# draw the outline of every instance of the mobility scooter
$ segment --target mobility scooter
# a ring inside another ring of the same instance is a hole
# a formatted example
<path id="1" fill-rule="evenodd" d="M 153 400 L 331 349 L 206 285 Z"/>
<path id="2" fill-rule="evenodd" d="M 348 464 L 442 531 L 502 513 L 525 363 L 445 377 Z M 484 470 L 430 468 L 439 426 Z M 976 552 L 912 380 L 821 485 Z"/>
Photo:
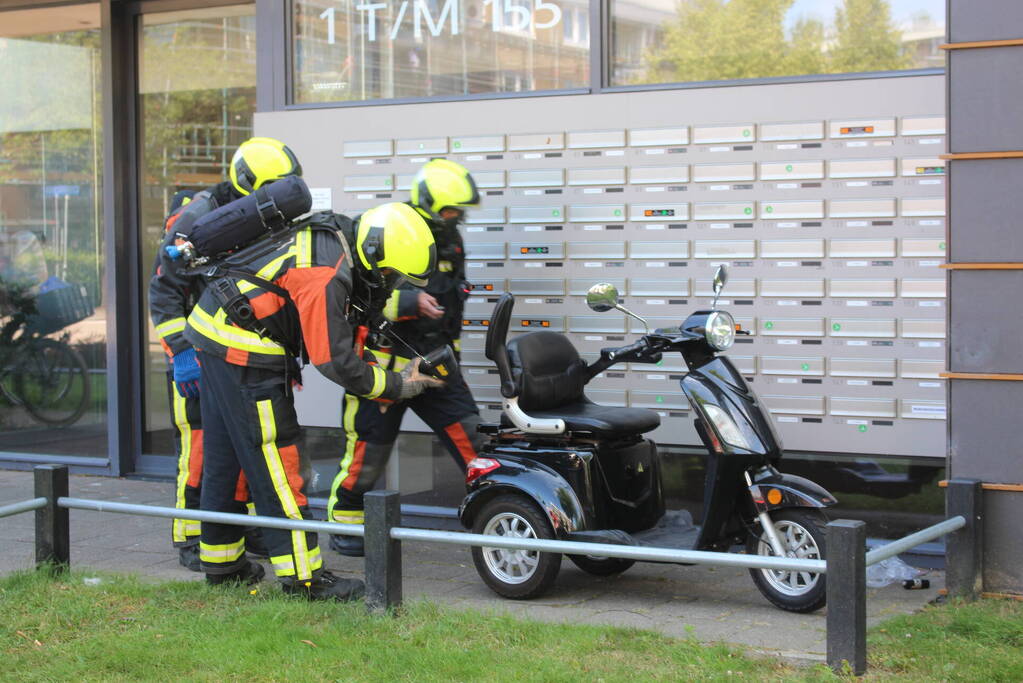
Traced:
<path id="1" fill-rule="evenodd" d="M 485 355 L 498 366 L 503 400 L 502 423 L 480 427 L 491 436 L 467 470 L 467 494 L 459 509 L 460 522 L 473 533 L 730 552 L 737 544 L 753 555 L 824 559 L 826 548 L 824 509 L 836 503 L 832 494 L 807 479 L 778 472 L 783 449 L 763 405 L 724 352 L 731 346 L 738 331 L 731 314 L 716 309 L 717 298 L 728 278 L 722 266 L 714 276 L 715 299 L 711 309 L 694 312 L 676 328 L 656 329 L 627 347 L 602 349 L 600 358 L 588 366 L 565 335 L 549 331 L 527 332 L 505 342 L 515 297 L 503 293 L 493 312 L 486 339 Z M 656 446 L 642 435 L 660 426 L 660 415 L 648 409 L 601 406 L 586 399 L 586 382 L 616 363 L 656 363 L 668 352 L 681 352 L 688 368 L 680 387 L 692 406 L 697 431 L 707 451 L 702 523 L 697 527 L 686 511 L 665 511 L 659 458 Z M 529 599 L 549 590 L 560 570 L 560 554 L 474 546 L 471 553 L 479 575 L 494 592 L 511 599 Z M 825 575 L 774 569 L 750 569 L 752 579 L 763 595 L 778 608 L 795 612 L 812 612 L 825 604 Z M 568 555 L 578 567 L 594 575 L 607 576 L 626 571 L 635 561 L 626 559 Z M 647 323 L 620 304 L 613 284 L 594 284 L 587 296 L 589 307 L 599 312 L 617 310 Z"/>

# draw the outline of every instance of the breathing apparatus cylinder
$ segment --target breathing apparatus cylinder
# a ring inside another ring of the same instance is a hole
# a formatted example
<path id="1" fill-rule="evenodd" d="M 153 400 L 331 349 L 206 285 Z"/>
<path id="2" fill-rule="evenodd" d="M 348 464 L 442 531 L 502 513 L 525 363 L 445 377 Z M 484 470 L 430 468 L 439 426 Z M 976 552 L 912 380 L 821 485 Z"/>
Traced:
<path id="1" fill-rule="evenodd" d="M 188 235 L 179 235 L 179 244 L 165 247 L 170 258 L 174 260 L 182 258 L 190 262 L 201 262 L 241 248 L 264 237 L 271 236 L 286 229 L 292 220 L 308 212 L 312 204 L 311 194 L 304 180 L 299 176 L 293 175 L 275 181 L 262 187 L 250 194 L 222 206 L 199 218 Z"/>

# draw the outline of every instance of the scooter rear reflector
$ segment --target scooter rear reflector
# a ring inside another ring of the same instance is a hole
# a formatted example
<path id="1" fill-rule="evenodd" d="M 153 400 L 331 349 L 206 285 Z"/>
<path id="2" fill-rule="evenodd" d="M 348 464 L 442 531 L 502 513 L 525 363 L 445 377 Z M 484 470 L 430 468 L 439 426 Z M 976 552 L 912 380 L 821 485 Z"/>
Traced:
<path id="1" fill-rule="evenodd" d="M 467 465 L 465 483 L 469 484 L 479 477 L 496 469 L 502 465 L 494 459 L 477 457 L 470 461 Z"/>

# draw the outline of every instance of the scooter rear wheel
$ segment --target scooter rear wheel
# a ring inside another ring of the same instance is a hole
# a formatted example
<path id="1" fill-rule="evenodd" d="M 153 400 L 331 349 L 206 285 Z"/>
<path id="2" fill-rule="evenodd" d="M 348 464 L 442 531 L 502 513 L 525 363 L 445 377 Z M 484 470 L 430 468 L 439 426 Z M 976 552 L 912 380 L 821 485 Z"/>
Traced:
<path id="1" fill-rule="evenodd" d="M 824 574 L 767 569 L 749 569 L 751 576 L 757 587 L 767 600 L 783 610 L 800 613 L 812 612 L 824 606 L 826 601 L 826 578 Z M 826 559 L 825 518 L 823 514 L 815 510 L 786 509 L 771 513 L 772 520 L 789 557 L 804 559 Z M 748 538 L 746 551 L 750 555 L 776 556 L 767 538 L 762 534 Z"/>
<path id="2" fill-rule="evenodd" d="M 496 593 L 509 599 L 528 599 L 540 596 L 551 587 L 560 569 L 561 554 L 474 546 L 471 552 L 478 573 L 485 583 Z M 496 497 L 485 504 L 476 518 L 472 533 L 524 538 L 553 539 L 554 535 L 550 524 L 532 500 L 518 494 L 504 494 Z"/>
<path id="3" fill-rule="evenodd" d="M 634 565 L 636 561 L 628 559 L 578 555 L 568 555 L 569 559 L 578 567 L 582 570 L 594 576 L 610 576 L 623 573 Z"/>

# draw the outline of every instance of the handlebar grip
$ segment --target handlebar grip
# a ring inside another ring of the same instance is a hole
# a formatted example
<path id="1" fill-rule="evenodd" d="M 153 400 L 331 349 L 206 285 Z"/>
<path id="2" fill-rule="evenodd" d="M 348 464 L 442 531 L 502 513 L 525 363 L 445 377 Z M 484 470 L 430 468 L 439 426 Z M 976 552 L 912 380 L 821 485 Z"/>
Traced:
<path id="1" fill-rule="evenodd" d="M 647 342 L 643 339 L 630 345 L 613 350 L 614 356 L 616 358 L 626 355 L 644 350 L 647 346 Z"/>

